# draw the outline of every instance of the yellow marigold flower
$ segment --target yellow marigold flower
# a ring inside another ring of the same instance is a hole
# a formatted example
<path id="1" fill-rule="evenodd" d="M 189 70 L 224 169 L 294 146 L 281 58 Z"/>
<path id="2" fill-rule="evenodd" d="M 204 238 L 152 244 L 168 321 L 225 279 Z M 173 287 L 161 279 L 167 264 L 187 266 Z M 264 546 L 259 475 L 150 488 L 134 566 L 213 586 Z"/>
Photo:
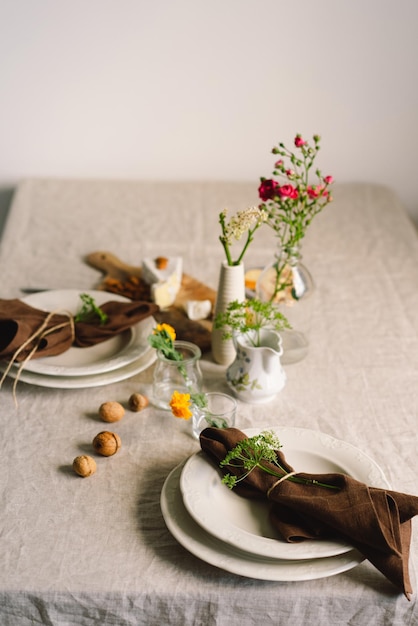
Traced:
<path id="1" fill-rule="evenodd" d="M 173 414 L 175 417 L 180 418 L 187 420 L 192 417 L 192 413 L 190 409 L 190 402 L 191 404 L 190 394 L 185 393 L 181 393 L 175 390 L 170 401 L 170 406 Z"/>
<path id="2" fill-rule="evenodd" d="M 175 330 L 171 325 L 164 323 L 160 324 L 159 323 L 153 331 L 153 334 L 156 334 L 161 333 L 165 331 L 170 337 L 173 341 L 176 339 L 176 334 Z"/>

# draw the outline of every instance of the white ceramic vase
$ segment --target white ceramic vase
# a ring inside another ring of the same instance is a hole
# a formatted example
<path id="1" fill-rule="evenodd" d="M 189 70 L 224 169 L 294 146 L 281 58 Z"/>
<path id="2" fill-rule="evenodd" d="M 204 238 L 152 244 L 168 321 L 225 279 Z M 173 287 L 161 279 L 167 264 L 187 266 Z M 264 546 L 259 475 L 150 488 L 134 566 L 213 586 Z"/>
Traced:
<path id="1" fill-rule="evenodd" d="M 236 348 L 236 357 L 233 363 L 227 368 L 226 375 L 227 383 L 235 395 L 241 400 L 248 403 L 255 404 L 267 402 L 274 398 L 284 387 L 286 380 L 286 375 L 281 363 L 281 356 L 283 352 L 281 336 L 277 331 L 263 328 L 260 332 L 260 345 L 255 348 L 249 336 L 244 334 L 236 335 L 234 341 Z"/>
<path id="2" fill-rule="evenodd" d="M 214 317 L 220 312 L 225 312 L 229 304 L 234 300 L 243 301 L 245 297 L 244 265 L 240 264 L 235 266 L 229 266 L 225 260 L 221 266 L 220 271 L 217 294 L 214 311 Z M 227 366 L 231 364 L 235 357 L 236 352 L 233 339 L 223 340 L 224 329 L 212 329 L 212 355 L 214 360 L 219 364 Z"/>

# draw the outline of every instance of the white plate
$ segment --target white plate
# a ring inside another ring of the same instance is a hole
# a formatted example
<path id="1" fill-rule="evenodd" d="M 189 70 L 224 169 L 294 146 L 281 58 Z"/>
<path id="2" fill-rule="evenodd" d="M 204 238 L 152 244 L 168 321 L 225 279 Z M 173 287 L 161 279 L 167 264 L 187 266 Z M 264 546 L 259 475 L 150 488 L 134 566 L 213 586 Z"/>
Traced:
<path id="1" fill-rule="evenodd" d="M 37 386 L 60 389 L 76 389 L 97 387 L 106 385 L 121 381 L 132 377 L 148 368 L 156 359 L 156 350 L 150 347 L 146 353 L 142 355 L 139 359 L 125 366 L 118 369 L 93 375 L 61 377 L 59 376 L 51 376 L 29 372 L 22 370 L 19 376 L 19 381 Z M 8 377 L 16 378 L 17 374 L 17 370 L 9 370 Z M 0 364 L 0 371 L 4 371 L 8 365 Z"/>
<path id="2" fill-rule="evenodd" d="M 187 511 L 182 500 L 179 484 L 183 463 L 170 473 L 165 482 L 162 491 L 160 500 L 162 513 L 167 527 L 176 540 L 191 553 L 206 562 L 228 572 L 255 579 L 271 581 L 303 581 L 323 578 L 341 573 L 355 567 L 363 561 L 364 557 L 355 549 L 342 555 L 326 558 L 299 561 L 295 560 L 279 560 L 259 557 L 234 548 L 216 538 L 197 524 Z"/>
<path id="3" fill-rule="evenodd" d="M 59 355 L 30 360 L 25 365 L 25 371 L 52 376 L 75 376 L 92 375 L 119 369 L 139 359 L 150 348 L 147 339 L 156 321 L 150 316 L 126 331 L 94 346 L 84 348 L 72 347 Z M 82 304 L 80 293 L 86 293 L 93 297 L 98 306 L 112 300 L 123 302 L 130 302 L 130 300 L 122 296 L 102 291 L 83 290 L 69 290 L 52 290 L 32 294 L 20 299 L 25 303 L 35 308 L 49 312 L 63 310 L 74 314 L 78 312 Z M 14 367 L 18 368 L 18 364 Z"/>
<path id="4" fill-rule="evenodd" d="M 185 506 L 192 517 L 207 531 L 219 539 L 233 546 L 261 556 L 285 559 L 308 559 L 329 557 L 348 552 L 353 549 L 348 543 L 336 541 L 320 540 L 308 540 L 296 543 L 288 543 L 281 539 L 269 520 L 269 508 L 265 502 L 245 499 L 221 483 L 221 471 L 212 464 L 201 450 L 188 459 L 182 472 L 180 484 Z M 338 472 L 347 474 L 371 486 L 380 487 L 390 487 L 381 469 L 372 459 L 356 447 L 318 431 L 292 427 L 278 427 L 262 430 L 274 430 L 283 446 L 283 451 L 289 464 L 301 472 L 316 473 Z M 261 429 L 248 429 L 245 434 L 252 436 L 259 433 Z"/>

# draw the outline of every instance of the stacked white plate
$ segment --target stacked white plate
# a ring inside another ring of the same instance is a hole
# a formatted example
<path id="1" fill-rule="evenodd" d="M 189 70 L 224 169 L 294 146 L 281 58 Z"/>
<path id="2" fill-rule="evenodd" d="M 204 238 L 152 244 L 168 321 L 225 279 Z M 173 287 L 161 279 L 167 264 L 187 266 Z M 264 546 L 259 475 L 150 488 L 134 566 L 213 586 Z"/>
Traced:
<path id="1" fill-rule="evenodd" d="M 122 333 L 94 346 L 83 348 L 72 347 L 62 354 L 29 360 L 19 374 L 20 381 L 35 385 L 53 388 L 84 388 L 105 385 L 129 378 L 149 367 L 156 358 L 155 350 L 149 345 L 147 338 L 155 325 L 155 319 L 149 317 Z M 98 307 L 109 300 L 125 302 L 129 302 L 128 298 L 102 291 L 80 290 L 53 290 L 36 293 L 23 297 L 22 301 L 35 308 L 50 312 L 54 311 L 58 312 L 67 311 L 75 315 L 81 307 L 80 293 L 86 293 L 93 297 Z M 9 376 L 16 378 L 19 370 L 19 364 L 15 364 L 9 371 Z M 0 370 L 5 371 L 8 363 L 0 363 Z"/>
<path id="2" fill-rule="evenodd" d="M 282 540 L 270 523 L 267 503 L 250 500 L 241 497 L 221 483 L 221 472 L 207 458 L 203 452 L 198 452 L 172 471 L 166 480 L 161 495 L 161 508 L 167 527 L 178 542 L 193 554 L 206 562 L 232 573 L 257 579 L 277 581 L 300 581 L 326 577 L 349 570 L 363 561 L 364 557 L 347 543 L 334 541 L 308 540 L 297 543 L 287 543 Z M 347 474 L 371 486 L 390 488 L 381 468 L 368 456 L 356 447 L 320 432 L 294 427 L 275 427 L 261 430 L 273 430 L 278 436 L 287 460 L 294 468 L 302 472 L 317 473 L 339 472 Z M 252 436 L 259 433 L 261 429 L 248 429 L 245 434 Z"/>

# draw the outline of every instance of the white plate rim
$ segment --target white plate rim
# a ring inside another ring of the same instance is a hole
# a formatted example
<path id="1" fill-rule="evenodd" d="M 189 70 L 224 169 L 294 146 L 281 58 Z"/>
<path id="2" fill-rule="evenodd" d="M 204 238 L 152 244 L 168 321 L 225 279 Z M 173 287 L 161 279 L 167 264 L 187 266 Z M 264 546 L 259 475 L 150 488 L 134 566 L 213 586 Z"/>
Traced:
<path id="1" fill-rule="evenodd" d="M 255 579 L 279 582 L 290 582 L 314 580 L 331 576 L 350 570 L 364 561 L 364 557 L 356 550 L 351 550 L 344 554 L 331 557 L 299 561 L 295 560 L 282 560 L 258 557 L 236 549 L 221 541 L 203 529 L 189 514 L 182 500 L 180 486 L 180 478 L 184 465 L 184 461 L 171 471 L 165 481 L 161 492 L 160 501 L 161 511 L 167 527 L 174 538 L 189 552 L 207 563 L 230 573 Z"/>
<path id="2" fill-rule="evenodd" d="M 51 376 L 29 372 L 22 370 L 19 376 L 19 381 L 36 386 L 44 387 L 52 389 L 78 389 L 98 387 L 122 381 L 132 377 L 143 371 L 152 365 L 157 358 L 155 349 L 150 347 L 145 354 L 135 361 L 121 368 L 93 375 L 63 377 L 57 376 Z M 17 370 L 9 370 L 8 376 L 12 378 L 16 378 L 18 373 Z M 0 364 L 0 371 L 4 371 L 8 365 Z"/>
<path id="3" fill-rule="evenodd" d="M 148 349 L 147 337 L 156 321 L 149 317 L 135 325 L 117 337 L 111 338 L 95 346 L 83 348 L 70 347 L 66 352 L 60 355 L 45 357 L 28 361 L 25 365 L 25 371 L 52 376 L 74 376 L 93 375 L 121 368 L 139 359 Z M 100 290 L 64 289 L 60 290 L 49 290 L 35 293 L 22 297 L 21 301 L 35 308 L 48 311 L 63 309 L 76 313 L 81 303 L 80 294 L 85 293 L 93 297 L 99 306 L 107 301 L 131 302 L 127 297 Z M 96 362 L 80 365 L 76 363 L 80 355 L 87 357 L 88 361 L 97 358 Z M 103 350 L 115 350 L 113 354 L 102 356 Z M 13 367 L 18 368 L 18 363 Z"/>
<path id="4" fill-rule="evenodd" d="M 232 507 L 234 498 L 240 497 L 232 493 L 221 483 L 221 472 L 209 460 L 203 452 L 199 450 L 186 461 L 180 480 L 180 486 L 185 506 L 189 513 L 202 528 L 219 539 L 238 549 L 244 546 L 246 551 L 261 556 L 292 560 L 324 558 L 346 553 L 353 549 L 348 542 L 325 540 L 308 540 L 296 543 L 289 543 L 251 533 L 231 523 L 224 515 L 220 516 L 218 510 L 210 501 L 209 489 L 227 489 L 221 494 L 226 499 L 231 494 L 230 502 Z M 382 470 L 372 458 L 353 445 L 319 431 L 289 426 L 275 426 L 259 429 L 244 429 L 247 435 L 252 436 L 264 430 L 272 430 L 277 434 L 283 446 L 283 451 L 292 466 L 292 452 L 316 451 L 324 455 L 326 450 L 329 460 L 343 466 L 343 472 L 371 486 L 391 488 Z M 240 503 L 248 508 L 248 514 L 254 514 L 255 506 L 251 500 L 240 499 Z M 303 467 L 299 471 L 310 472 L 309 467 Z M 332 455 L 334 450 L 338 455 L 333 460 Z M 204 484 L 207 491 L 201 490 Z"/>

